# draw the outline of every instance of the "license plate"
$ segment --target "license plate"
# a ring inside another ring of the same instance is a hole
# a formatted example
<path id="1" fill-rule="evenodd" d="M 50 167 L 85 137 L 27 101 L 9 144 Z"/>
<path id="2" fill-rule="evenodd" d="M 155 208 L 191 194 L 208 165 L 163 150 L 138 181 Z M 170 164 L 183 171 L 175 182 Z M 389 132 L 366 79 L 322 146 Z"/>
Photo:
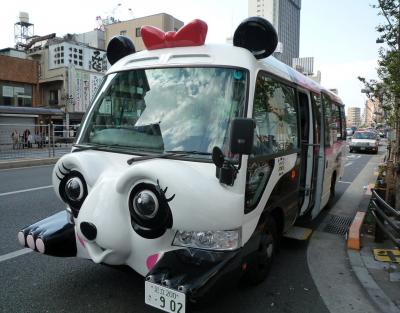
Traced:
<path id="1" fill-rule="evenodd" d="M 157 308 L 164 311 L 172 313 L 185 313 L 186 294 L 160 285 L 145 281 L 145 303 L 149 305 Z"/>
<path id="2" fill-rule="evenodd" d="M 360 150 L 362 151 L 366 149 L 365 147 L 361 147 Z"/>

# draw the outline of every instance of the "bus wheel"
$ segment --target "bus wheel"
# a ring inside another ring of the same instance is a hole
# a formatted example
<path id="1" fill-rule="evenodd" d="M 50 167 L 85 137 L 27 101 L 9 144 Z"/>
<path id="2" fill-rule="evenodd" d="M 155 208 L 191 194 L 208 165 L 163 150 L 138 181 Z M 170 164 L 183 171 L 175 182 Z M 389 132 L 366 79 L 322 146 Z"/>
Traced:
<path id="1" fill-rule="evenodd" d="M 267 217 L 265 223 L 265 227 L 263 231 L 260 236 L 260 240 L 258 249 L 256 252 L 254 263 L 248 269 L 244 276 L 244 281 L 249 284 L 254 285 L 258 284 L 264 281 L 268 275 L 277 249 L 278 241 L 278 236 L 276 223 L 273 217 Z"/>

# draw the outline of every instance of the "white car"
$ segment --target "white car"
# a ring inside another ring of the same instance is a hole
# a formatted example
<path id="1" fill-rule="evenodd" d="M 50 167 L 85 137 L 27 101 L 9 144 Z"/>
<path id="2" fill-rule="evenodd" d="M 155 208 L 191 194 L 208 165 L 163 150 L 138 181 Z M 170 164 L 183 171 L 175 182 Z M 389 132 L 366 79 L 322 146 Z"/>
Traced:
<path id="1" fill-rule="evenodd" d="M 350 152 L 356 151 L 358 152 L 367 151 L 371 151 L 377 154 L 378 152 L 379 143 L 379 139 L 378 135 L 374 132 L 366 131 L 356 131 L 353 135 L 349 146 Z"/>

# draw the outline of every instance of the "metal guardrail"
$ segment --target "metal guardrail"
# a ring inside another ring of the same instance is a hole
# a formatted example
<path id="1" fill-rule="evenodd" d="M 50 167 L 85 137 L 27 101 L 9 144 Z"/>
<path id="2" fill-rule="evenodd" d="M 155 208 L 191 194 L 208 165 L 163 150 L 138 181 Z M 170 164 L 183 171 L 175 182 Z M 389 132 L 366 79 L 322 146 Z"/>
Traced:
<path id="1" fill-rule="evenodd" d="M 63 125 L 43 124 L 0 124 L 0 161 L 17 160 L 19 159 L 30 158 L 40 159 L 61 156 L 69 152 L 70 152 L 72 144 L 75 140 L 77 129 Z"/>
<path id="2" fill-rule="evenodd" d="M 383 242 L 385 235 L 398 247 L 400 248 L 400 211 L 396 210 L 387 203 L 379 196 L 375 190 L 372 190 L 372 199 L 371 197 L 372 210 L 371 212 L 375 219 L 376 223 L 375 236 L 375 240 L 378 242 Z"/>

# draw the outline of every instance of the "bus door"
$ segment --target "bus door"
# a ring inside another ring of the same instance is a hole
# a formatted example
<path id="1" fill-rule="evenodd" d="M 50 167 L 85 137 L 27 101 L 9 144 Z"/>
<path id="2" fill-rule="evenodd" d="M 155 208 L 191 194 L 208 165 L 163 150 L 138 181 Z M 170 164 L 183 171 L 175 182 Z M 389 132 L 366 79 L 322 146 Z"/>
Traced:
<path id="1" fill-rule="evenodd" d="M 321 99 L 320 95 L 315 94 L 311 94 L 313 117 L 314 146 L 313 153 L 313 157 L 314 163 L 313 167 L 312 192 L 312 196 L 310 200 L 310 207 L 313 207 L 311 214 L 312 220 L 318 215 L 322 208 L 321 204 L 326 161 L 325 157 L 324 144 L 324 133 L 325 129 L 324 125 L 323 114 Z"/>
<path id="2" fill-rule="evenodd" d="M 312 178 L 314 175 L 313 170 L 313 152 L 314 134 L 312 126 L 312 116 L 311 101 L 309 92 L 298 90 L 298 95 L 300 124 L 301 144 L 300 161 L 301 159 L 300 174 L 300 196 L 299 200 L 300 214 L 301 216 L 309 207 L 312 194 Z"/>
<path id="3" fill-rule="evenodd" d="M 334 143 L 336 142 L 336 134 L 332 126 L 332 106 L 333 104 L 330 99 L 327 95 L 322 94 L 323 116 L 324 136 L 322 140 L 324 148 L 325 167 L 324 172 L 323 186 L 321 200 L 321 206 L 322 208 L 329 202 L 332 181 L 335 168 L 335 163 L 336 155 L 334 147 Z"/>

